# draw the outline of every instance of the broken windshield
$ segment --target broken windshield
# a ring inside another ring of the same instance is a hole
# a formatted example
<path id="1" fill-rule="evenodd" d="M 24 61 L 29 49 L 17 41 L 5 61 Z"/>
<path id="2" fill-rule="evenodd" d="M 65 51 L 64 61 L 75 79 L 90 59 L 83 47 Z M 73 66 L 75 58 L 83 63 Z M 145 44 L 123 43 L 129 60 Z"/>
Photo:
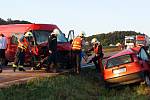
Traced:
<path id="1" fill-rule="evenodd" d="M 33 31 L 34 34 L 36 39 L 37 44 L 41 44 L 47 42 L 48 41 L 48 37 L 52 32 L 53 31 L 48 31 L 36 30 L 38 31 Z M 62 33 L 61 33 L 57 35 L 57 41 L 60 42 L 67 42 L 67 40 L 64 34 Z"/>

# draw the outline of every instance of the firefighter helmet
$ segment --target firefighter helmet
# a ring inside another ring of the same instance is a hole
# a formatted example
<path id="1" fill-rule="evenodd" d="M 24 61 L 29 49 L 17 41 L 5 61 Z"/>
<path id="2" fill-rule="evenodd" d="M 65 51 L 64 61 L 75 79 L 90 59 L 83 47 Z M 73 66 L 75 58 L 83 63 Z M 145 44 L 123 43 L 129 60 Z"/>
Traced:
<path id="1" fill-rule="evenodd" d="M 98 38 L 93 38 L 91 41 L 92 44 L 99 43 L 101 43 L 96 39 Z"/>
<path id="2" fill-rule="evenodd" d="M 33 36 L 32 32 L 26 32 L 25 35 L 25 37 L 33 37 Z"/>
<path id="3" fill-rule="evenodd" d="M 61 32 L 57 29 L 54 29 L 52 33 L 50 34 L 53 34 L 57 35 Z"/>
<path id="4" fill-rule="evenodd" d="M 85 37 L 85 32 L 83 31 L 79 33 L 80 38 L 81 37 Z"/>

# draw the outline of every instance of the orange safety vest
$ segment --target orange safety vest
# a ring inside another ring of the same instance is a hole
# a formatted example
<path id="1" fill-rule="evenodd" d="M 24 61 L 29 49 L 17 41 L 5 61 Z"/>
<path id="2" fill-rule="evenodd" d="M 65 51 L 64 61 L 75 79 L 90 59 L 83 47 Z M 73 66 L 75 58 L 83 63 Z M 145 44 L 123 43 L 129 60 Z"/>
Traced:
<path id="1" fill-rule="evenodd" d="M 19 44 L 18 42 L 18 47 L 22 49 L 26 50 L 29 44 L 29 42 L 25 39 L 27 38 L 23 38 L 23 41 L 19 41 L 18 39 Z"/>
<path id="2" fill-rule="evenodd" d="M 77 37 L 73 40 L 72 45 L 72 49 L 75 50 L 81 50 L 82 48 L 82 38 L 81 37 Z"/>
<path id="3" fill-rule="evenodd" d="M 34 55 L 38 55 L 39 51 L 38 52 L 38 47 L 37 46 L 33 46 L 31 49 L 31 50 Z"/>
<path id="4" fill-rule="evenodd" d="M 95 54 L 100 54 L 100 58 L 103 58 L 104 55 L 102 49 L 102 45 L 98 45 L 92 49 L 95 49 L 93 50 Z"/>
<path id="5" fill-rule="evenodd" d="M 102 46 L 98 44 L 99 45 L 95 45 L 97 46 L 92 48 L 95 50 L 93 50 L 95 54 L 97 54 L 101 52 L 102 52 Z"/>
<path id="6" fill-rule="evenodd" d="M 98 44 L 95 48 L 94 46 L 94 53 L 97 54 L 98 54 L 98 48 L 99 50 L 98 46 L 99 48 Z"/>

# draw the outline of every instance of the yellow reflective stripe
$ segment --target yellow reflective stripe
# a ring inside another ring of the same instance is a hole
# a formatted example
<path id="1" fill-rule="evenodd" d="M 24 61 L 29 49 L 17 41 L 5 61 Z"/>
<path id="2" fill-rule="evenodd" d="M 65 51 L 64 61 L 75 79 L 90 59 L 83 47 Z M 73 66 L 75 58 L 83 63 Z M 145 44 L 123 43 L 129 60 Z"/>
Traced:
<path id="1" fill-rule="evenodd" d="M 17 66 L 20 68 L 23 68 L 23 66 L 21 65 Z"/>
<path id="2" fill-rule="evenodd" d="M 71 48 L 74 50 L 81 50 L 81 48 Z"/>
<path id="3" fill-rule="evenodd" d="M 81 45 L 73 45 L 73 47 L 80 47 L 81 49 Z"/>
<path id="4" fill-rule="evenodd" d="M 72 49 L 75 49 L 80 50 L 82 48 L 80 47 L 72 47 Z"/>
<path id="5" fill-rule="evenodd" d="M 72 48 L 76 48 L 80 49 L 82 48 L 78 46 L 74 47 L 76 46 L 72 47 Z"/>
<path id="6" fill-rule="evenodd" d="M 81 45 L 73 45 L 72 48 L 75 49 L 79 49 L 77 50 L 81 49 Z"/>
<path id="7" fill-rule="evenodd" d="M 18 47 L 23 49 L 27 49 L 27 47 L 22 46 L 18 46 Z"/>
<path id="8" fill-rule="evenodd" d="M 18 66 L 14 64 L 13 63 L 12 67 L 15 68 Z"/>

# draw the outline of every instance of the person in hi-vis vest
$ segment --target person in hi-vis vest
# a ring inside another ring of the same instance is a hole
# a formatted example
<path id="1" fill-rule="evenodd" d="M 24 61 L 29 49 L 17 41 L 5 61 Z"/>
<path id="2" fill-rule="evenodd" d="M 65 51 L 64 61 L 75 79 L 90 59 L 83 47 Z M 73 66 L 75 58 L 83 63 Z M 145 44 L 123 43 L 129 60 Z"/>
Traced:
<path id="1" fill-rule="evenodd" d="M 79 33 L 79 34 L 72 42 L 72 50 L 73 54 L 74 58 L 73 56 L 74 60 L 74 64 L 73 62 L 74 69 L 74 72 L 78 74 L 80 73 L 81 65 L 81 55 L 82 49 L 85 43 L 84 39 L 85 35 L 85 34 L 86 33 L 83 32 Z"/>
<path id="2" fill-rule="evenodd" d="M 94 62 L 92 63 L 94 63 L 96 67 L 96 71 L 100 73 L 102 69 L 102 59 L 104 55 L 102 50 L 102 46 L 101 43 L 96 39 L 98 38 L 93 38 L 91 41 L 92 46 L 93 44 L 92 48 L 91 48 L 87 51 L 93 51 L 94 52 L 94 56 L 88 63 Z M 97 62 L 98 62 L 98 63 L 97 64 Z"/>
<path id="3" fill-rule="evenodd" d="M 19 68 L 19 71 L 25 71 L 24 67 L 23 69 L 24 66 L 25 54 L 27 50 L 28 48 L 29 50 L 29 47 L 30 43 L 29 45 L 30 40 L 34 39 L 33 38 L 33 36 L 32 32 L 26 32 L 22 37 L 18 39 L 18 44 L 17 51 L 15 57 L 14 64 L 12 65 L 13 69 L 14 73 L 15 72 L 17 67 Z"/>

